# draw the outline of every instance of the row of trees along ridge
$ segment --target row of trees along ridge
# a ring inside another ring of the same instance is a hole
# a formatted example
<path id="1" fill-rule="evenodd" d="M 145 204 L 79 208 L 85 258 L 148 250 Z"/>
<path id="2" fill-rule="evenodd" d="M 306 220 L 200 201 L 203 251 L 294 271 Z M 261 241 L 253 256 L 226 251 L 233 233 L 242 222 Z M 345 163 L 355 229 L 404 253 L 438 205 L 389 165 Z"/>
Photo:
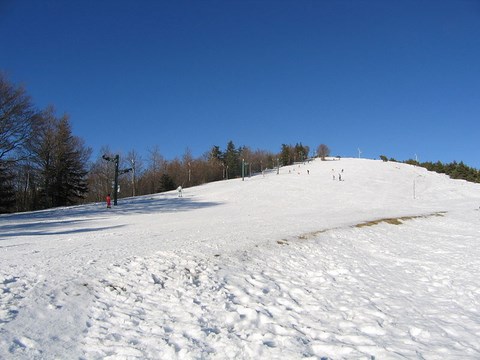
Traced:
<path id="1" fill-rule="evenodd" d="M 114 179 L 114 162 L 103 160 L 102 155 L 115 156 L 108 146 L 104 146 L 95 160 L 91 161 L 92 150 L 85 145 L 83 140 L 73 134 L 68 115 L 57 116 L 52 106 L 42 110 L 37 109 L 23 87 L 12 84 L 4 75 L 0 73 L 0 213 L 36 210 L 92 202 L 104 201 L 106 194 L 112 192 Z M 125 155 L 120 154 L 121 168 L 132 168 L 133 172 L 119 177 L 119 197 L 142 195 L 172 190 L 179 186 L 188 187 L 219 180 L 235 178 L 242 175 L 242 165 L 245 174 L 258 173 L 267 168 L 291 164 L 307 159 L 310 151 L 309 147 L 298 143 L 294 146 L 283 144 L 279 154 L 261 150 L 253 150 L 245 146 L 237 147 L 231 140 L 223 151 L 218 146 L 214 146 L 202 156 L 194 158 L 188 149 L 182 157 L 167 161 L 156 147 L 150 150 L 146 162 L 134 149 Z M 322 145 L 323 150 L 328 149 L 327 145 Z"/>
<path id="2" fill-rule="evenodd" d="M 103 160 L 102 155 L 114 156 L 109 147 L 104 146 L 95 160 L 91 161 L 92 150 L 86 146 L 83 140 L 73 134 L 69 117 L 56 115 L 53 106 L 38 111 L 24 89 L 9 82 L 5 76 L 0 73 L 0 213 L 36 210 L 92 202 L 104 201 L 106 194 L 112 192 L 114 179 L 114 162 Z M 126 154 L 120 154 L 121 168 L 133 168 L 130 173 L 119 176 L 120 197 L 143 195 L 172 190 L 179 186 L 187 187 L 224 179 L 229 179 L 261 172 L 265 170 L 305 161 L 309 157 L 310 148 L 298 142 L 294 145 L 282 144 L 279 154 L 263 150 L 253 150 L 246 146 L 236 147 L 233 141 L 229 141 L 223 151 L 219 146 L 214 146 L 198 158 L 194 158 L 188 149 L 181 158 L 167 161 L 156 146 L 150 150 L 146 161 L 134 149 Z M 438 163 L 415 163 L 432 171 L 443 172 L 455 178 L 461 178 L 471 181 L 480 182 L 480 172 L 461 163 L 444 164 Z M 327 145 L 321 143 L 316 150 L 316 154 L 324 160 L 331 153 Z"/>

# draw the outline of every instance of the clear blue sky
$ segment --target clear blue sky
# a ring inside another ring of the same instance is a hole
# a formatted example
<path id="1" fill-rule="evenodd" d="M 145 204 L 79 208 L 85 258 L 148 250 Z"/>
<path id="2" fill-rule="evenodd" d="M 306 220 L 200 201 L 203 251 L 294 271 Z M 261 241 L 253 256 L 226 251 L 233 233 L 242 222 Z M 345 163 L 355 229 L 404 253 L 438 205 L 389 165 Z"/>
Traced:
<path id="1" fill-rule="evenodd" d="M 282 143 L 293 144 L 300 142 L 314 149 L 321 143 L 328 144 L 334 156 L 358 156 L 357 148 L 362 149 L 362 157 L 377 158 L 381 155 L 403 160 L 418 156 L 420 161 L 462 161 L 480 169 L 480 1 L 470 0 L 329 0 L 291 0 L 153 1 L 0 0 L 0 69 L 16 84 L 23 84 L 39 109 L 53 103 L 59 115 L 69 113 L 75 135 L 82 137 L 97 157 L 103 144 L 122 154 L 134 149 L 147 160 L 148 150 L 156 146 L 167 159 L 182 156 L 188 147 L 196 158 L 216 145 L 225 150 L 227 142 L 278 152 Z"/>

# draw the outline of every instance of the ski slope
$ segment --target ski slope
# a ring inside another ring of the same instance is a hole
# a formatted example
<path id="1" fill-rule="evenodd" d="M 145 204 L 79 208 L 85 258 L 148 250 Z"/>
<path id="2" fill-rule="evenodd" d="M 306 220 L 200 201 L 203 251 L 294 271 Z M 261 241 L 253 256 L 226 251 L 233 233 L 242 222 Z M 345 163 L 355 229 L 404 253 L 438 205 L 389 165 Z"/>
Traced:
<path id="1" fill-rule="evenodd" d="M 362 159 L 330 159 L 291 166 L 249 178 L 223 181 L 185 189 L 181 198 L 174 192 L 120 200 L 112 210 L 98 204 L 0 216 L 0 359 L 370 359 L 480 359 L 480 186 L 403 164 Z"/>

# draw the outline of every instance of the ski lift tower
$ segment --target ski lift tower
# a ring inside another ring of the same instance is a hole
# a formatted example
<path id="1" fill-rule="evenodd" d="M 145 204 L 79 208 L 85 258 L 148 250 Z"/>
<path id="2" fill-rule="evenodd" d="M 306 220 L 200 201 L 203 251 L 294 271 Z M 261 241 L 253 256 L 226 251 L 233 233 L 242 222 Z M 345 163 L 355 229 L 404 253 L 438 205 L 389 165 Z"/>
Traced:
<path id="1" fill-rule="evenodd" d="M 105 155 L 102 156 L 103 159 L 107 161 L 115 163 L 114 187 L 113 192 L 114 203 L 115 207 L 117 205 L 118 193 L 118 178 L 119 174 L 123 174 L 132 171 L 132 168 L 121 170 L 119 170 L 119 156 L 118 154 L 113 157 Z"/>
<path id="2" fill-rule="evenodd" d="M 118 176 L 119 168 L 118 170 L 119 162 L 119 156 L 118 154 L 113 157 L 108 156 L 104 154 L 102 158 L 107 161 L 112 162 L 115 164 L 115 169 L 114 184 L 113 195 L 114 201 L 114 205 L 117 205 L 117 201 L 118 195 L 117 197 L 118 189 Z"/>

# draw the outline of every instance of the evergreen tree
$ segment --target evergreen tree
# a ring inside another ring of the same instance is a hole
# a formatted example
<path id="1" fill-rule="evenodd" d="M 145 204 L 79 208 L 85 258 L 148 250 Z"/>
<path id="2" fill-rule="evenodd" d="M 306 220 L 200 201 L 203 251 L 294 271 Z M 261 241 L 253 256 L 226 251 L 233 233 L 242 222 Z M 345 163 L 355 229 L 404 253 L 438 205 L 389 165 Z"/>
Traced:
<path id="1" fill-rule="evenodd" d="M 221 151 L 219 146 L 213 146 L 209 153 L 208 159 L 209 161 L 216 160 L 223 160 L 223 155 Z"/>
<path id="2" fill-rule="evenodd" d="M 224 154 L 224 163 L 228 170 L 228 178 L 233 178 L 237 177 L 241 175 L 241 165 L 239 157 L 239 150 L 236 149 L 233 141 L 228 141 L 227 148 Z"/>
<path id="3" fill-rule="evenodd" d="M 462 162 L 458 163 L 455 160 L 451 163 L 444 164 L 438 160 L 436 163 L 428 162 L 419 163 L 414 160 L 408 160 L 403 162 L 405 163 L 420 166 L 425 168 L 429 171 L 433 171 L 439 173 L 443 173 L 454 179 L 461 179 L 472 182 L 480 182 L 480 172 L 476 169 L 470 167 L 466 165 Z"/>
<path id="4" fill-rule="evenodd" d="M 418 166 L 421 164 L 417 161 L 413 159 L 410 159 L 403 162 L 410 165 Z M 381 158 L 383 161 L 382 155 Z M 384 157 L 385 159 L 387 158 L 385 157 Z"/>
<path id="5" fill-rule="evenodd" d="M 87 173 L 86 166 L 90 153 L 90 149 L 86 148 L 81 139 L 72 135 L 71 128 L 68 117 L 64 116 L 59 119 L 55 117 L 53 109 L 49 108 L 43 113 L 42 120 L 36 128 L 36 138 L 30 144 L 30 149 L 32 153 L 32 160 L 35 166 L 41 196 L 40 207 L 45 208 L 77 204 L 80 199 L 84 198 L 88 190 L 86 178 Z"/>
<path id="6" fill-rule="evenodd" d="M 170 191 L 176 189 L 176 186 L 174 180 L 167 174 L 165 173 L 161 175 L 159 183 L 158 192 L 163 192 Z"/>
<path id="7" fill-rule="evenodd" d="M 297 143 L 294 148 L 294 162 L 302 162 L 308 157 L 309 149 L 307 146 L 303 146 L 301 142 L 299 143 Z"/>
<path id="8" fill-rule="evenodd" d="M 446 171 L 445 167 L 443 163 L 439 161 L 437 161 L 434 165 L 434 171 L 438 172 L 439 173 L 445 173 Z"/>
<path id="9" fill-rule="evenodd" d="M 79 199 L 83 199 L 88 191 L 86 179 L 87 172 L 86 167 L 87 162 L 90 155 L 90 150 L 85 147 L 83 141 L 79 138 L 72 135 L 70 123 L 67 117 L 63 116 L 58 122 L 55 137 L 55 146 L 56 150 L 55 155 L 54 170 L 55 168 L 54 189 L 56 194 L 54 206 L 63 206 L 75 204 Z"/>
<path id="10" fill-rule="evenodd" d="M 286 144 L 282 144 L 281 149 L 280 158 L 279 156 L 281 165 L 284 166 L 291 165 L 293 162 L 293 150 L 291 146 Z"/>

